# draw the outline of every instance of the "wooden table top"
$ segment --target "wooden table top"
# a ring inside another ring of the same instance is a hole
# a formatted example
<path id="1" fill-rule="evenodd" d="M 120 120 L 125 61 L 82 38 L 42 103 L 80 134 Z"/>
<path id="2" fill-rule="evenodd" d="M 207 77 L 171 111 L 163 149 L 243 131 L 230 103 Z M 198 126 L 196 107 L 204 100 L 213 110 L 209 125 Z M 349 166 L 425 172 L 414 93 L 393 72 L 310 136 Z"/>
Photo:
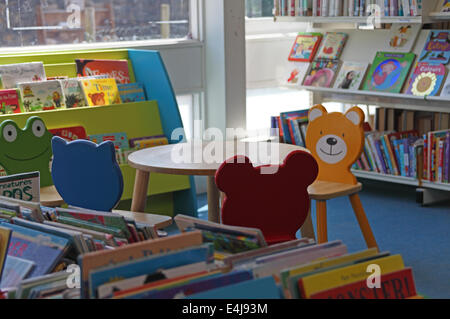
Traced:
<path id="1" fill-rule="evenodd" d="M 149 148 L 137 151 L 129 155 L 128 160 L 129 165 L 137 169 L 144 171 L 168 174 L 185 175 L 193 175 L 212 176 L 224 161 L 236 155 L 244 155 L 249 157 L 255 167 L 270 164 L 276 165 L 281 164 L 287 155 L 293 151 L 298 150 L 309 151 L 302 147 L 295 145 L 270 142 L 249 143 L 251 142 L 220 142 L 197 141 L 199 142 L 183 143 L 166 145 Z M 270 160 L 265 160 L 258 154 L 262 154 Z"/>

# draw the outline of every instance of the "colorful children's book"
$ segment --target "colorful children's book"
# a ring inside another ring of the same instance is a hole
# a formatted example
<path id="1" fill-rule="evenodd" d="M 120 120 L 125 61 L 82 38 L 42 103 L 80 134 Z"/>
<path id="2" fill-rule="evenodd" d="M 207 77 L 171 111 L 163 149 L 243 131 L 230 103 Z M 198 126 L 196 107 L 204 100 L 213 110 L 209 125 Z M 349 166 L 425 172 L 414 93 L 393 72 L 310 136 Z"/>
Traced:
<path id="1" fill-rule="evenodd" d="M 50 110 L 58 109 L 62 109 L 66 108 L 65 97 L 61 84 L 60 80 L 51 80 L 53 81 L 31 82 L 24 82 L 16 84 L 20 90 L 22 95 L 24 108 L 25 112 L 32 112 Z"/>
<path id="2" fill-rule="evenodd" d="M 106 60 L 98 59 L 94 60 L 84 59 L 76 59 L 77 75 L 80 76 L 107 75 L 111 78 L 113 78 L 119 83 L 130 83 L 129 65 L 127 60 Z"/>
<path id="3" fill-rule="evenodd" d="M 444 64 L 448 64 L 450 57 L 450 42 L 449 44 L 450 30 L 430 30 L 428 37 L 419 59 L 418 58 L 418 62 L 439 63 Z"/>
<path id="4" fill-rule="evenodd" d="M 416 41 L 418 35 L 422 27 L 422 24 L 393 24 L 389 32 L 387 39 L 386 48 L 385 50 L 389 52 L 411 52 L 412 48 Z"/>
<path id="5" fill-rule="evenodd" d="M 29 275 L 35 264 L 34 262 L 24 259 L 12 256 L 8 256 L 5 263 L 4 272 L 1 278 L 0 283 L 0 288 L 4 289 L 9 288 L 17 287 L 21 280 L 25 279 Z"/>
<path id="6" fill-rule="evenodd" d="M 4 65 L 0 65 L 0 75 L 2 79 L 2 89 L 11 89 L 17 87 L 17 83 L 22 82 L 45 81 L 46 77 L 44 66 L 42 62 L 31 62 L 27 63 L 12 64 Z"/>
<path id="7" fill-rule="evenodd" d="M 23 108 L 22 100 L 19 89 L 3 89 L 5 90 L 0 90 L 0 114 L 8 114 L 21 113 Z"/>
<path id="8" fill-rule="evenodd" d="M 290 52 L 288 59 L 289 61 L 306 62 L 310 62 L 313 60 L 322 39 L 322 33 L 299 33 L 296 38 L 293 46 Z"/>
<path id="9" fill-rule="evenodd" d="M 7 256 L 11 235 L 12 231 L 9 229 L 4 227 L 0 227 L 0 278 L 2 278 L 2 274 Z"/>
<path id="10" fill-rule="evenodd" d="M 72 79 L 68 79 L 60 80 L 65 95 L 66 107 L 69 108 L 88 106 L 84 96 L 83 91 L 79 79 L 74 78 Z"/>
<path id="11" fill-rule="evenodd" d="M 289 73 L 287 77 L 287 83 L 290 84 L 301 85 L 308 71 L 310 64 L 311 63 L 303 62 L 297 62 L 293 63 L 289 63 Z"/>
<path id="12" fill-rule="evenodd" d="M 319 50 L 315 59 L 335 60 L 339 59 L 344 47 L 346 41 L 348 36 L 346 33 L 338 32 L 327 32 L 322 42 Z"/>
<path id="13" fill-rule="evenodd" d="M 49 132 L 55 136 L 58 136 L 65 139 L 68 142 L 79 139 L 87 139 L 86 129 L 82 126 L 75 126 L 73 127 L 65 127 L 61 128 L 49 129 Z"/>
<path id="14" fill-rule="evenodd" d="M 332 85 L 338 69 L 339 67 L 339 60 L 316 60 L 310 64 L 311 66 L 307 75 L 304 80 L 303 85 L 307 86 L 322 87 L 330 88 Z"/>
<path id="15" fill-rule="evenodd" d="M 118 87 L 121 99 L 123 103 L 134 102 L 145 101 L 146 97 L 144 88 L 143 84 L 139 83 L 129 83 L 127 84 L 118 84 Z"/>
<path id="16" fill-rule="evenodd" d="M 442 13 L 446 13 L 450 12 L 450 0 L 443 0 L 443 1 L 440 11 Z"/>
<path id="17" fill-rule="evenodd" d="M 415 57 L 415 53 L 399 53 L 377 52 L 373 62 L 366 78 L 363 90 L 368 90 L 395 93 L 400 93 L 414 61 Z"/>
<path id="18" fill-rule="evenodd" d="M 84 96 L 89 106 L 102 106 L 107 105 L 118 104 L 122 103 L 121 100 L 116 81 L 112 78 L 102 79 L 97 79 L 91 78 L 89 79 L 81 79 L 80 81 L 82 85 Z"/>
<path id="19" fill-rule="evenodd" d="M 444 84 L 443 83 L 442 89 L 440 95 L 442 97 L 450 97 L 450 76 L 447 76 L 447 77 Z"/>
<path id="20" fill-rule="evenodd" d="M 442 64 L 431 64 L 424 62 L 418 62 L 413 74 L 411 76 L 408 87 L 407 94 L 411 94 L 417 96 L 434 96 L 438 95 L 445 77 L 446 75 L 446 67 Z"/>
<path id="21" fill-rule="evenodd" d="M 51 272 L 67 251 L 70 245 L 69 241 L 65 238 L 38 231 L 28 228 L 12 224 L 2 223 L 1 227 L 8 228 L 13 231 L 8 251 L 8 255 L 17 257 L 33 261 L 36 265 L 31 272 L 30 277 L 40 276 Z"/>
<path id="22" fill-rule="evenodd" d="M 368 67 L 368 63 L 364 63 L 345 61 L 342 65 L 339 72 L 334 85 L 334 88 L 341 89 L 358 90 L 360 87 L 366 73 Z"/>
<path id="23" fill-rule="evenodd" d="M 124 132 L 119 132 L 117 133 L 112 133 L 102 134 L 90 135 L 89 138 L 92 142 L 99 144 L 106 141 L 110 141 L 114 143 L 116 150 L 121 149 L 129 148 L 129 144 L 127 136 L 128 135 Z"/>

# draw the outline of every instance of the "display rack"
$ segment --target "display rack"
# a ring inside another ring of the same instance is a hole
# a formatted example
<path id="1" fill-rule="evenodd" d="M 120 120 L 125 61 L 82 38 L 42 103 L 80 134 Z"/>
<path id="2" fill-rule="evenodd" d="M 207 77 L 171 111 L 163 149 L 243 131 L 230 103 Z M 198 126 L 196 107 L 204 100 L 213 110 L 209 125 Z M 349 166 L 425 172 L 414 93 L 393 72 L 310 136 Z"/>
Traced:
<path id="1" fill-rule="evenodd" d="M 118 132 L 126 132 L 129 138 L 164 134 L 171 143 L 177 142 L 170 139 L 174 129 L 183 128 L 181 118 L 173 89 L 162 59 L 158 51 L 134 50 L 112 50 L 65 51 L 42 53 L 0 55 L 0 64 L 6 64 L 39 61 L 43 62 L 47 76 L 57 76 L 66 75 L 70 77 L 76 77 L 75 58 L 94 59 L 125 59 L 129 61 L 131 81 L 143 83 L 149 101 L 126 103 L 114 105 L 97 107 L 82 107 L 78 108 L 8 115 L 0 115 L 0 122 L 7 119 L 14 119 L 22 128 L 30 116 L 40 116 L 44 121 L 49 129 L 81 125 L 85 127 L 88 135 L 95 134 Z M 192 177 L 156 174 L 152 174 L 151 181 L 152 186 L 147 195 L 171 194 L 160 207 L 163 213 L 171 215 L 182 212 L 193 216 L 197 216 L 197 206 L 194 181 Z M 124 191 L 121 200 L 125 201 L 131 199 L 134 185 L 135 170 L 126 164 L 121 166 L 124 179 Z"/>

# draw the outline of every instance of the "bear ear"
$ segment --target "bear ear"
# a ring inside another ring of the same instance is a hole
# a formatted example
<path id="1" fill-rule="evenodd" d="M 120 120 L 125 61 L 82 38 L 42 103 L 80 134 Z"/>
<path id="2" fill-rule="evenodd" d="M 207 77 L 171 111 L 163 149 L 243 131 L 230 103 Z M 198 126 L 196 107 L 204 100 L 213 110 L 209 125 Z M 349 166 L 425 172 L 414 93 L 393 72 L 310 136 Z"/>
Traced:
<path id="1" fill-rule="evenodd" d="M 54 155 L 60 154 L 63 150 L 67 144 L 66 140 L 58 136 L 54 136 L 52 139 L 52 151 Z"/>
<path id="2" fill-rule="evenodd" d="M 219 189 L 223 192 L 229 192 L 235 189 L 240 189 L 235 185 L 241 185 L 245 182 L 252 179 L 251 178 L 255 173 L 255 169 L 252 164 L 249 158 L 245 156 L 234 156 L 223 163 L 216 172 L 215 179 L 216 184 Z"/>
<path id="3" fill-rule="evenodd" d="M 365 115 L 364 113 L 359 107 L 355 106 L 351 108 L 345 113 L 345 117 L 350 120 L 353 124 L 357 126 L 361 126 L 364 123 Z"/>
<path id="4" fill-rule="evenodd" d="M 111 141 L 107 141 L 103 142 L 97 146 L 97 151 L 101 154 L 107 156 L 108 158 L 111 157 L 114 161 L 116 158 L 115 154 L 115 150 L 114 143 Z"/>
<path id="5" fill-rule="evenodd" d="M 313 183 L 317 177 L 319 168 L 317 163 L 313 156 L 309 153 L 304 151 L 299 150 L 291 152 L 285 159 L 283 166 L 283 170 L 285 170 L 288 175 L 292 176 L 296 176 L 298 182 L 304 183 L 305 185 L 309 185 Z"/>
<path id="6" fill-rule="evenodd" d="M 318 118 L 328 113 L 326 109 L 321 105 L 320 104 L 312 107 L 309 111 L 308 118 L 309 122 L 312 122 Z"/>

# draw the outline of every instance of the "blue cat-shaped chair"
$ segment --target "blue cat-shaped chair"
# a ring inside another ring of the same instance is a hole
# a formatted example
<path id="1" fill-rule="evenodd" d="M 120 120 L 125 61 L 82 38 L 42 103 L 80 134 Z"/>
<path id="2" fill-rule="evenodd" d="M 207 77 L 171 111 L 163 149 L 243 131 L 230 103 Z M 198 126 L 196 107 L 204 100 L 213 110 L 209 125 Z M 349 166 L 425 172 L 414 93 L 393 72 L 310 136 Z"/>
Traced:
<path id="1" fill-rule="evenodd" d="M 111 211 L 118 203 L 122 195 L 124 186 L 122 173 L 116 160 L 114 144 L 109 140 L 98 145 L 96 143 L 86 140 L 76 140 L 71 142 L 67 142 L 62 138 L 55 136 L 52 140 L 53 155 L 52 172 L 52 176 L 55 187 L 61 196 L 68 205 L 88 209 L 102 211 Z"/>

